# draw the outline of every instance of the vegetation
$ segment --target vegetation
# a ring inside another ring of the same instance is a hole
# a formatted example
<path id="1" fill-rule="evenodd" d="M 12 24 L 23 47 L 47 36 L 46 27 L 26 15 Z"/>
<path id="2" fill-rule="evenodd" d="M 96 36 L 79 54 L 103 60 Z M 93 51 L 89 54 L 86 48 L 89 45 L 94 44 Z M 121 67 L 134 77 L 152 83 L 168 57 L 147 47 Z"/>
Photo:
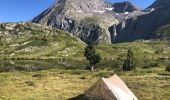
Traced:
<path id="1" fill-rule="evenodd" d="M 170 72 L 170 64 L 168 67 L 167 65 L 166 71 Z"/>
<path id="2" fill-rule="evenodd" d="M 100 62 L 101 60 L 100 54 L 98 53 L 96 53 L 95 44 L 93 43 L 89 43 L 85 49 L 84 55 L 89 62 L 90 63 L 90 67 L 91 71 L 93 71 L 96 64 Z"/>
<path id="3" fill-rule="evenodd" d="M 91 72 L 84 70 L 70 70 L 54 68 L 53 69 L 43 70 L 42 71 L 26 72 L 21 71 L 0 73 L 0 95 L 0 99 L 4 100 L 8 99 L 9 100 L 16 100 L 31 99 L 42 100 L 46 99 L 53 100 L 64 100 L 75 97 L 79 95 L 84 93 L 87 89 L 95 83 L 97 82 L 100 77 L 107 77 L 114 74 L 118 74 L 122 79 L 138 98 L 140 100 L 159 100 L 163 99 L 168 100 L 170 97 L 169 92 L 170 94 L 170 89 L 169 91 L 170 85 L 170 74 L 165 74 L 164 68 L 144 69 L 140 69 L 140 68 L 135 71 L 130 71 L 125 73 L 123 72 L 119 72 L 107 70 L 94 71 L 92 74 Z M 55 67 L 59 67 L 61 66 L 57 66 Z M 36 77 L 39 76 L 40 74 L 40 77 Z"/>
<path id="4" fill-rule="evenodd" d="M 94 24 L 98 22 L 99 22 L 100 18 L 96 16 L 91 16 L 93 17 L 86 17 L 84 20 L 84 22 L 93 23 Z"/>
<path id="5" fill-rule="evenodd" d="M 3 24 L 0 24 L 0 31 L 6 30 L 5 29 L 5 28 Z"/>
<path id="6" fill-rule="evenodd" d="M 129 71 L 135 68 L 134 61 L 134 55 L 132 50 L 130 48 L 128 51 L 126 60 L 124 61 L 123 70 L 125 71 Z"/>
<path id="7" fill-rule="evenodd" d="M 166 25 L 164 26 L 163 26 L 159 28 L 155 31 L 156 38 L 160 38 L 165 40 L 170 39 L 170 25 Z"/>
<path id="8" fill-rule="evenodd" d="M 63 31 L 46 27 L 41 26 L 34 24 L 22 23 L 24 24 L 17 24 L 14 29 L 9 31 L 7 30 L 1 31 L 0 36 L 1 34 L 0 47 L 0 56 L 3 56 L 3 58 L 0 58 L 1 59 L 45 59 L 49 58 L 48 59 L 54 58 L 55 59 L 61 58 L 74 57 L 74 55 L 79 54 L 81 53 L 79 52 L 83 52 L 84 44 L 79 40 L 67 33 Z M 4 34 L 3 32 L 10 33 L 8 34 Z"/>
<path id="9" fill-rule="evenodd" d="M 75 97 L 81 94 L 102 77 L 108 77 L 114 74 L 119 75 L 127 85 L 135 94 L 139 100 L 158 100 L 162 99 L 168 100 L 170 97 L 169 92 L 170 94 L 170 73 L 168 72 L 170 68 L 164 66 L 169 66 L 170 56 L 170 41 L 154 41 L 140 40 L 133 42 L 128 43 L 108 44 L 102 44 L 95 46 L 94 44 L 88 45 L 85 49 L 85 45 L 80 41 L 74 37 L 63 31 L 46 27 L 35 25 L 31 23 L 25 23 L 27 24 L 16 25 L 17 30 L 10 31 L 10 34 L 4 34 L 2 33 L 9 31 L 2 25 L 0 36 L 0 95 L 0 99 L 5 100 L 21 100 L 25 99 L 36 100 L 48 99 L 55 100 L 63 100 Z M 97 66 L 93 73 L 83 70 L 90 61 L 90 66 Z M 131 71 L 123 72 L 122 70 L 122 66 L 125 69 Z M 134 68 L 135 66 L 137 70 L 130 70 Z M 96 52 L 100 53 L 99 56 Z"/>

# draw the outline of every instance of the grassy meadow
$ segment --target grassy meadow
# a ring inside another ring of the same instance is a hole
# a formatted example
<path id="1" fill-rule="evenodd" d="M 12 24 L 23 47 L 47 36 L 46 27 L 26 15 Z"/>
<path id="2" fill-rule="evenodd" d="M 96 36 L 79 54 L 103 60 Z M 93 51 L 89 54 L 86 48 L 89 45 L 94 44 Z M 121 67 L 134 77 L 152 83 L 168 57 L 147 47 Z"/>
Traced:
<path id="1" fill-rule="evenodd" d="M 22 72 L 24 71 L 18 72 L 4 72 L 0 73 L 0 99 L 5 100 L 58 100 L 64 100 L 75 97 L 81 94 L 86 90 L 93 84 L 99 80 L 101 76 L 102 77 L 107 77 L 114 74 L 118 74 L 123 80 L 127 85 L 134 93 L 138 98 L 140 100 L 169 100 L 170 96 L 169 94 L 170 92 L 170 73 L 166 72 L 165 72 L 163 68 L 154 68 L 150 69 L 138 69 L 134 71 L 126 72 L 119 72 L 112 70 L 96 70 L 96 71 L 92 73 L 88 71 L 84 70 L 75 70 L 57 69 L 53 69 L 31 72 Z"/>
<path id="2" fill-rule="evenodd" d="M 140 100 L 169 100 L 170 96 L 170 72 L 166 72 L 165 69 L 169 64 L 169 60 L 170 50 L 168 41 L 154 41 L 150 42 L 140 42 L 124 43 L 109 45 L 99 45 L 96 47 L 98 52 L 102 55 L 102 62 L 96 65 L 96 69 L 93 73 L 84 69 L 88 65 L 88 61 L 83 57 L 83 49 L 80 49 L 80 52 L 75 54 L 74 57 L 70 57 L 59 59 L 52 59 L 40 60 L 23 60 L 16 58 L 8 61 L 7 59 L 1 60 L 0 65 L 0 100 L 48 100 L 66 100 L 80 95 L 96 82 L 102 77 L 108 77 L 115 74 L 119 75 L 122 79 L 138 98 Z M 128 48 L 132 48 L 134 50 L 135 58 L 135 62 L 136 70 L 132 71 L 124 72 L 120 69 L 126 56 Z"/>
<path id="3" fill-rule="evenodd" d="M 170 72 L 166 72 L 165 70 L 167 66 L 170 66 L 170 42 L 157 40 L 152 41 L 142 40 L 127 43 L 109 44 L 100 44 L 96 46 L 96 50 L 101 54 L 102 60 L 99 64 L 97 64 L 94 72 L 91 72 L 85 69 L 88 64 L 83 55 L 85 44 L 79 40 L 67 33 L 63 31 L 30 23 L 26 23 L 22 24 L 17 24 L 13 30 L 8 30 L 4 28 L 0 29 L 0 100 L 66 100 L 80 95 L 96 82 L 102 77 L 108 77 L 115 74 L 119 75 L 122 79 L 138 98 L 140 100 L 170 100 Z M 134 62 L 136 69 L 132 71 L 124 72 L 121 70 L 124 61 L 127 55 L 127 51 L 130 47 L 134 52 Z"/>

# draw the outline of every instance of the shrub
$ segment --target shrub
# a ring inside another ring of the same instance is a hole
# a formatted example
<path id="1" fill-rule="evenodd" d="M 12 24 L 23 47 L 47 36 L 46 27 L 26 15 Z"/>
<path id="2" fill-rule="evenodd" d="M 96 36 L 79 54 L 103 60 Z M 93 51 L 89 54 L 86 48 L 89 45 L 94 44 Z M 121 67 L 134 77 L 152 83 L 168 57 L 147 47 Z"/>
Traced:
<path id="1" fill-rule="evenodd" d="M 160 49 L 160 48 L 156 50 L 155 53 L 156 54 L 162 54 L 164 51 L 164 49 Z"/>
<path id="2" fill-rule="evenodd" d="M 35 86 L 35 83 L 32 81 L 27 81 L 24 83 L 28 86 Z"/>
<path id="3" fill-rule="evenodd" d="M 170 65 L 169 64 L 166 68 L 166 71 L 170 72 Z"/>
<path id="4" fill-rule="evenodd" d="M 36 74 L 31 77 L 37 78 L 41 78 L 46 76 L 42 74 Z"/>
<path id="5" fill-rule="evenodd" d="M 87 78 L 85 76 L 81 76 L 83 77 L 81 77 L 79 78 L 83 80 Z"/>

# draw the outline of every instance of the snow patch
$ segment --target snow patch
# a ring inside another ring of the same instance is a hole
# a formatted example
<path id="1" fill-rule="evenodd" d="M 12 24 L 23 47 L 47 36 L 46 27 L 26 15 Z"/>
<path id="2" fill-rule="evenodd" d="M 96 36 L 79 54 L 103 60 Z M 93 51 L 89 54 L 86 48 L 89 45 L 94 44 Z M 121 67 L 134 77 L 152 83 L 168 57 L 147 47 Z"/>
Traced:
<path id="1" fill-rule="evenodd" d="M 106 11 L 98 10 L 93 10 L 93 12 L 100 13 L 104 13 Z"/>
<path id="2" fill-rule="evenodd" d="M 143 11 L 148 12 L 152 12 L 156 10 L 153 8 L 148 8 Z"/>
<path id="3" fill-rule="evenodd" d="M 107 10 L 111 11 L 115 8 L 104 8 Z"/>
<path id="4" fill-rule="evenodd" d="M 129 12 L 125 12 L 124 14 L 129 14 Z"/>
<path id="5" fill-rule="evenodd" d="M 81 10 L 76 10 L 76 12 L 80 13 L 84 12 Z"/>

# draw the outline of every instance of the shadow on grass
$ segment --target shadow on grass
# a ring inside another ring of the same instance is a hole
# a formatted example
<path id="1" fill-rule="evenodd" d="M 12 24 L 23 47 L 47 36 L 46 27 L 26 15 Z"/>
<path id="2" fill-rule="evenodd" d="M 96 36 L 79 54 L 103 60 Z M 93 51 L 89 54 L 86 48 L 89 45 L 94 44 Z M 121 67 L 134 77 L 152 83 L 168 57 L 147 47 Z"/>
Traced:
<path id="1" fill-rule="evenodd" d="M 80 95 L 72 98 L 66 99 L 69 100 L 104 100 L 106 99 L 96 98 L 88 98 L 83 94 Z"/>
<path id="2" fill-rule="evenodd" d="M 82 94 L 80 95 L 72 98 L 66 99 L 69 100 L 90 100 L 86 98 L 84 98 L 86 97 Z"/>

